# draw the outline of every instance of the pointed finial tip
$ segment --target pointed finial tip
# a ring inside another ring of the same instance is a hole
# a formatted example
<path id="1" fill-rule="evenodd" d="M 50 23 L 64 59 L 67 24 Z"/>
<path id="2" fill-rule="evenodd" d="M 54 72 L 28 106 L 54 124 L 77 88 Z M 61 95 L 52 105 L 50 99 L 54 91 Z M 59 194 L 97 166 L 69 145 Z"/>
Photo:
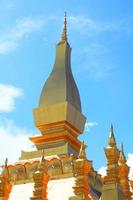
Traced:
<path id="1" fill-rule="evenodd" d="M 121 144 L 120 149 L 120 153 L 119 162 L 122 164 L 126 162 L 126 157 L 125 157 L 123 144 Z"/>
<path id="2" fill-rule="evenodd" d="M 112 122 L 110 126 L 111 130 L 113 130 L 113 126 Z"/>
<path id="3" fill-rule="evenodd" d="M 114 133 L 112 122 L 110 128 L 109 140 L 108 144 L 111 146 L 117 145 L 116 144 Z"/>
<path id="4" fill-rule="evenodd" d="M 63 32 L 61 38 L 62 43 L 63 42 L 67 41 L 67 12 L 65 10 L 64 17 L 64 25 Z"/>
<path id="5" fill-rule="evenodd" d="M 66 23 L 67 19 L 67 12 L 65 10 L 64 15 L 64 25 Z"/>
<path id="6" fill-rule="evenodd" d="M 8 158 L 6 156 L 5 163 L 5 168 L 8 164 Z"/>
<path id="7" fill-rule="evenodd" d="M 82 144 L 81 145 L 78 158 L 82 158 L 85 159 L 86 157 L 86 151 L 85 150 L 87 146 L 84 141 L 80 143 Z"/>
<path id="8" fill-rule="evenodd" d="M 110 133 L 109 137 L 112 137 L 113 133 L 113 124 L 111 122 L 110 129 Z"/>
<path id="9" fill-rule="evenodd" d="M 124 152 L 124 148 L 123 143 L 121 143 L 120 150 L 122 152 Z"/>

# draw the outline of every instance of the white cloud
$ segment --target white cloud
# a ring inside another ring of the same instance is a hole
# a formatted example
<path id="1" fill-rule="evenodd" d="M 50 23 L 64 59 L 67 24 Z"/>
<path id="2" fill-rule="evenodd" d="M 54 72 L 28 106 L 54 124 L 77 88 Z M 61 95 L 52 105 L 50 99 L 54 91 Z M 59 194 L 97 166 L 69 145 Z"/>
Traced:
<path id="1" fill-rule="evenodd" d="M 109 77 L 115 69 L 117 65 L 116 62 L 111 56 L 110 47 L 108 47 L 108 44 L 104 44 L 104 46 L 102 43 L 94 41 L 89 44 L 87 45 L 89 46 L 84 46 L 82 50 L 82 53 L 80 53 L 80 56 L 82 56 L 82 65 L 86 75 L 96 80 L 100 80 Z M 81 65 L 80 61 L 79 64 L 80 65 Z M 81 68 L 79 68 L 80 69 L 81 71 Z"/>
<path id="2" fill-rule="evenodd" d="M 129 153 L 127 159 L 127 163 L 130 168 L 129 177 L 130 180 L 133 179 L 133 153 Z M 103 166 L 98 170 L 98 173 L 102 175 L 104 177 L 106 174 L 106 168 L 107 167 Z"/>
<path id="3" fill-rule="evenodd" d="M 5 9 L 8 11 L 13 9 L 15 7 L 15 3 L 13 2 L 7 2 L 5 5 Z"/>
<path id="4" fill-rule="evenodd" d="M 14 87 L 15 86 L 0 84 L 0 112 L 10 112 L 14 110 L 15 108 L 15 102 L 16 98 L 18 98 L 23 95 L 22 89 Z"/>
<path id="5" fill-rule="evenodd" d="M 1 33 L 0 40 L 0 54 L 6 54 L 12 51 L 18 47 L 21 41 L 22 40 L 33 32 L 35 31 L 39 31 L 42 28 L 43 24 L 43 20 L 39 19 L 36 19 L 24 18 L 16 21 L 16 24 L 7 31 L 2 34 Z"/>
<path id="6" fill-rule="evenodd" d="M 89 65 L 89 63 L 87 64 L 86 62 L 85 66 L 85 70 L 89 72 L 89 76 L 94 79 L 97 80 L 105 79 L 105 78 L 109 77 L 112 73 L 114 69 L 115 68 L 111 62 L 109 63 L 108 61 L 106 64 L 106 61 L 98 58 L 99 59 L 91 60 Z"/>
<path id="7" fill-rule="evenodd" d="M 98 170 L 98 173 L 102 175 L 103 178 L 106 174 L 106 168 L 107 167 L 103 166 Z"/>
<path id="8" fill-rule="evenodd" d="M 119 65 L 119 61 L 116 60 L 116 56 L 112 56 L 112 44 L 118 39 L 119 41 L 119 38 L 124 36 L 133 35 L 133 28 L 131 24 L 133 23 L 133 17 L 112 19 L 113 20 L 101 20 L 92 18 L 88 16 L 80 15 L 76 15 L 78 16 L 72 16 L 68 17 L 69 26 L 71 30 L 71 31 L 75 32 L 76 30 L 76 34 L 82 34 L 83 36 L 82 38 L 83 42 L 85 41 L 86 46 L 82 47 L 82 52 L 80 47 L 80 58 L 82 54 L 81 64 L 79 61 L 79 66 L 83 66 L 82 68 L 85 72 L 84 74 L 88 77 L 88 76 L 93 79 L 98 80 L 105 79 L 109 77 Z M 106 34 L 106 36 L 108 35 L 110 39 L 108 39 L 108 36 L 104 41 L 104 45 L 102 39 L 101 34 Z M 79 73 L 81 73 L 81 68 L 79 67 Z M 86 41 L 87 38 L 87 43 Z"/>
<path id="9" fill-rule="evenodd" d="M 5 11 L 3 12 L 8 11 L 6 12 L 13 10 L 15 8 L 15 4 L 14 0 L 11 0 L 7 1 L 3 1 L 3 4 L 1 1 L 0 6 L 0 10 Z"/>
<path id="10" fill-rule="evenodd" d="M 0 118 L 0 139 L 1 137 L 0 144 L 0 163 L 2 164 L 7 156 L 8 158 L 10 163 L 16 162 L 20 156 L 21 150 L 23 149 L 27 149 L 31 148 L 31 144 L 32 145 L 28 139 L 28 136 L 32 136 L 34 132 L 31 130 L 27 130 L 27 129 L 16 126 L 14 122 L 5 118 Z"/>
<path id="11" fill-rule="evenodd" d="M 128 156 L 127 163 L 130 167 L 130 171 L 129 176 L 130 179 L 133 179 L 133 153 L 129 153 Z"/>
<path id="12" fill-rule="evenodd" d="M 103 21 L 95 20 L 92 18 L 87 16 L 81 15 L 79 16 L 71 16 L 69 17 L 70 27 L 72 29 L 76 29 L 79 33 L 84 34 L 90 36 L 92 36 L 97 33 L 109 32 L 113 32 L 123 34 L 131 34 L 133 33 L 133 29 L 131 25 L 133 22 L 133 18 L 115 19 L 111 21 Z"/>
<path id="13" fill-rule="evenodd" d="M 91 128 L 98 125 L 98 123 L 96 122 L 86 122 L 85 126 L 85 130 L 86 132 L 90 131 Z"/>
<path id="14" fill-rule="evenodd" d="M 88 17 L 84 16 L 70 16 L 69 19 L 70 23 L 70 27 L 71 29 L 75 29 L 79 31 L 81 33 L 88 34 L 88 31 L 90 31 L 89 35 L 90 34 L 92 34 L 92 31 L 94 35 L 94 32 L 100 32 L 104 30 L 105 28 L 101 23 L 94 20 Z"/>

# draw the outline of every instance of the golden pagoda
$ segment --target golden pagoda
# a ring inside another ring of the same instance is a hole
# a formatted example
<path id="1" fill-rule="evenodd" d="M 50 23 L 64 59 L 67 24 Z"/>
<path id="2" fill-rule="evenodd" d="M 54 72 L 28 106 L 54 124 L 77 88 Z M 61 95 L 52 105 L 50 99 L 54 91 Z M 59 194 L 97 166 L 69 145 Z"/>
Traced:
<path id="1" fill-rule="evenodd" d="M 49 76 L 42 89 L 37 108 L 33 109 L 33 113 L 35 126 L 39 130 L 40 134 L 29 138 L 31 142 L 35 145 L 35 149 L 30 151 L 22 151 L 19 159 L 15 164 L 9 165 L 7 163 L 7 158 L 0 177 L 0 200 L 101 200 L 131 200 L 131 192 L 130 192 L 128 176 L 129 171 L 124 154 L 123 148 L 119 151 L 116 144 L 113 128 L 111 124 L 108 146 L 104 149 L 107 160 L 107 174 L 104 178 L 94 170 L 92 161 L 88 160 L 86 154 L 86 144 L 78 139 L 78 136 L 83 133 L 85 125 L 86 119 L 82 112 L 80 97 L 79 92 L 72 73 L 71 64 L 71 49 L 67 35 L 67 18 L 65 12 L 63 32 L 60 41 L 56 46 L 56 56 L 54 65 L 52 71 Z M 133 181 L 130 180 L 130 183 L 133 189 Z"/>
<path id="2" fill-rule="evenodd" d="M 104 182 L 102 191 L 101 200 L 131 200 L 131 193 L 129 187 L 129 180 L 128 178 L 129 168 L 126 163 L 126 161 L 123 150 L 123 146 L 122 146 L 120 151 L 117 147 L 117 146 L 114 134 L 113 125 L 111 125 L 109 138 L 108 145 L 105 149 L 104 147 L 105 154 L 107 158 L 107 174 L 104 178 Z"/>
<path id="3" fill-rule="evenodd" d="M 29 138 L 35 145 L 38 151 L 28 153 L 26 152 L 22 152 L 21 160 L 22 159 L 32 158 L 42 154 L 40 154 L 43 148 L 45 150 L 45 156 L 56 154 L 61 155 L 67 154 L 71 154 L 77 156 L 81 145 L 81 142 L 76 138 L 83 132 L 86 119 L 81 110 L 81 105 L 79 92 L 74 79 L 71 68 L 71 48 L 68 42 L 67 35 L 67 28 L 66 13 L 65 15 L 63 33 L 61 37 L 61 41 L 56 45 L 56 54 L 55 63 L 53 69 L 44 86 L 42 90 L 39 102 L 38 108 L 33 110 L 35 126 L 38 128 L 41 133 L 41 135 L 34 137 Z"/>

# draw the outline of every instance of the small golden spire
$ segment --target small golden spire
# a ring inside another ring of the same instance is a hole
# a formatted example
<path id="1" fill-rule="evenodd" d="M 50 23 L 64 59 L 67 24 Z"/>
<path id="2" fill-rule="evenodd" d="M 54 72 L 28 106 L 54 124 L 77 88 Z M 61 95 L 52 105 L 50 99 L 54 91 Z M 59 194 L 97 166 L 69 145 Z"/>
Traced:
<path id="1" fill-rule="evenodd" d="M 64 25 L 63 32 L 61 38 L 61 42 L 67 42 L 67 15 L 65 11 L 64 20 Z"/>
<path id="2" fill-rule="evenodd" d="M 84 140 L 81 144 L 81 148 L 80 149 L 78 158 L 82 159 L 86 159 L 86 154 L 85 150 L 87 146 L 86 144 L 85 146 Z"/>
<path id="3" fill-rule="evenodd" d="M 111 124 L 110 130 L 109 143 L 108 141 L 109 146 L 114 147 L 112 146 L 116 146 L 116 143 L 114 134 L 113 125 Z"/>
<path id="4" fill-rule="evenodd" d="M 119 163 L 122 164 L 126 163 L 126 158 L 124 154 L 124 151 L 123 144 L 121 144 L 120 150 Z"/>
<path id="5" fill-rule="evenodd" d="M 6 158 L 5 161 L 3 169 L 1 174 L 2 174 L 3 177 L 9 178 L 9 174 L 8 165 L 8 158 Z"/>
<path id="6" fill-rule="evenodd" d="M 38 168 L 41 172 L 45 167 L 46 169 L 45 161 L 44 152 L 44 148 L 42 151 L 42 155 L 40 163 L 38 167 Z"/>
<path id="7" fill-rule="evenodd" d="M 8 163 L 8 158 L 6 158 L 5 161 L 5 167 L 7 167 Z"/>

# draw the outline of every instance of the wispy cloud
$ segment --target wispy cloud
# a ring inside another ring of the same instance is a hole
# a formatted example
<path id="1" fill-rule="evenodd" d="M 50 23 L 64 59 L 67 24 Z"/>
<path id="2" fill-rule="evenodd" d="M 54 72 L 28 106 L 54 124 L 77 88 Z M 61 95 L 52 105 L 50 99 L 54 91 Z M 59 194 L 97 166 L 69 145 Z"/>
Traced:
<path id="1" fill-rule="evenodd" d="M 5 8 L 7 11 L 12 10 L 14 9 L 15 5 L 15 3 L 13 1 L 11 2 L 12 1 L 8 2 L 5 4 Z"/>
<path id="2" fill-rule="evenodd" d="M 110 76 L 115 68 L 116 68 L 116 62 L 114 62 L 114 59 L 110 56 L 111 52 L 109 49 L 108 45 L 104 44 L 104 45 L 99 42 L 93 41 L 95 42 L 91 42 L 87 47 L 86 44 L 83 48 L 82 46 L 82 50 L 80 53 L 80 57 L 82 57 L 81 61 L 80 61 L 78 62 L 79 66 L 81 66 L 82 63 L 82 71 L 83 69 L 85 72 L 85 76 L 86 74 L 88 78 L 89 77 L 93 79 L 98 80 L 104 79 Z M 79 71 L 81 71 L 81 67 L 80 67 L 79 67 Z M 81 63 L 79 62 L 83 62 Z"/>
<path id="3" fill-rule="evenodd" d="M 75 29 L 81 33 L 88 34 L 89 31 L 91 35 L 92 31 L 94 35 L 94 32 L 100 32 L 105 31 L 106 27 L 105 26 L 104 27 L 102 23 L 92 19 L 93 18 L 90 18 L 86 16 L 71 16 L 69 17 L 70 27 L 71 29 Z"/>
<path id="4" fill-rule="evenodd" d="M 12 51 L 17 48 L 22 40 L 33 32 L 38 31 L 42 28 L 43 24 L 43 20 L 41 19 L 36 19 L 24 18 L 16 21 L 16 24 L 7 31 L 5 31 L 2 35 L 1 33 L 0 40 L 0 54 L 6 54 Z"/>
<path id="5" fill-rule="evenodd" d="M 15 102 L 16 98 L 18 98 L 23 95 L 23 93 L 22 89 L 15 87 L 10 85 L 0 84 L 0 112 L 10 112 L 14 110 L 15 108 Z"/>
<path id="6" fill-rule="evenodd" d="M 5 1 L 1 2 L 0 6 L 0 10 L 5 12 L 8 11 L 6 12 L 12 11 L 15 7 L 15 1 L 13 0 L 9 0 L 11 1 Z"/>
<path id="7" fill-rule="evenodd" d="M 92 127 L 97 126 L 98 126 L 98 123 L 96 122 L 86 122 L 85 127 L 85 131 L 88 132 L 90 131 Z"/>
<path id="8" fill-rule="evenodd" d="M 20 156 L 21 150 L 23 149 L 27 149 L 31 148 L 31 144 L 32 145 L 28 139 L 28 136 L 30 136 L 34 134 L 34 132 L 35 131 L 20 127 L 19 127 L 11 120 L 5 118 L 1 118 L 0 116 L 0 139 L 1 137 L 0 144 L 0 163 L 1 165 L 7 156 L 9 160 L 9 162 L 16 162 Z"/>
<path id="9" fill-rule="evenodd" d="M 79 31 L 79 33 L 85 34 L 89 36 L 92 35 L 92 36 L 97 33 L 110 32 L 115 32 L 123 34 L 129 34 L 133 33 L 133 27 L 130 25 L 133 23 L 133 19 L 132 17 L 126 18 L 116 19 L 108 21 L 102 21 L 94 19 L 88 16 L 80 15 L 78 16 L 70 16 L 69 19 L 70 24 L 70 28 Z"/>

